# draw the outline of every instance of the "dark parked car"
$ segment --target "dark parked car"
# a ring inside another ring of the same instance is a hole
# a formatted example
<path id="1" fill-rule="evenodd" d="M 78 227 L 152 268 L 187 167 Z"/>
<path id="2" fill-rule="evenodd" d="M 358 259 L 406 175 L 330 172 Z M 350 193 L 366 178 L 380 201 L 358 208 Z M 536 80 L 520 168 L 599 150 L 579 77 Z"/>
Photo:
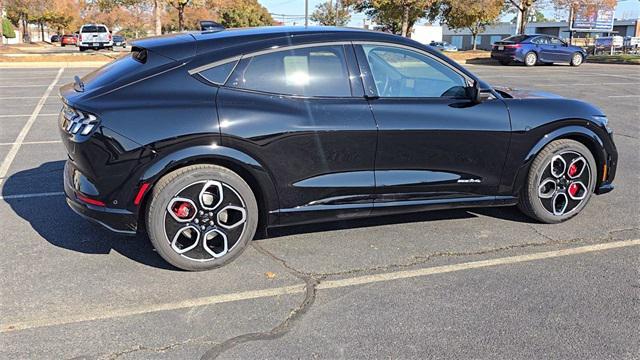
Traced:
<path id="1" fill-rule="evenodd" d="M 582 64 L 587 57 L 587 53 L 583 48 L 569 45 L 562 40 L 556 37 L 547 35 L 515 35 L 497 42 L 493 45 L 491 53 L 491 58 L 498 60 L 501 64 L 506 65 L 512 62 L 518 62 L 523 63 L 527 66 L 533 66 L 537 64 L 544 63 L 548 64 L 562 62 L 568 63 L 573 66 L 578 66 Z"/>
<path id="2" fill-rule="evenodd" d="M 68 203 L 73 210 L 115 232 L 132 235 L 145 230 L 160 255 L 179 268 L 198 271 L 224 265 L 239 255 L 260 228 L 448 208 L 517 205 L 529 216 L 544 223 L 557 223 L 573 217 L 584 208 L 592 195 L 610 192 L 616 171 L 617 153 L 605 113 L 589 104 L 544 93 L 494 88 L 436 50 L 405 38 L 378 32 L 336 28 L 271 27 L 182 34 L 134 41 L 131 53 L 60 89 L 64 105 L 59 119 L 61 136 L 68 152 L 63 181 Z"/>
<path id="3" fill-rule="evenodd" d="M 61 41 L 60 40 L 60 36 L 56 34 L 52 36 L 51 35 L 50 42 L 52 43 Z"/>
<path id="4" fill-rule="evenodd" d="M 113 35 L 113 39 L 112 39 L 114 48 L 116 46 L 120 46 L 124 48 L 127 46 L 126 38 L 124 36 L 120 35 Z"/>
<path id="5" fill-rule="evenodd" d="M 67 45 L 71 45 L 76 46 L 77 44 L 77 39 L 76 35 L 72 34 L 66 34 L 62 36 L 60 42 L 61 42 L 61 46 L 64 47 Z"/>

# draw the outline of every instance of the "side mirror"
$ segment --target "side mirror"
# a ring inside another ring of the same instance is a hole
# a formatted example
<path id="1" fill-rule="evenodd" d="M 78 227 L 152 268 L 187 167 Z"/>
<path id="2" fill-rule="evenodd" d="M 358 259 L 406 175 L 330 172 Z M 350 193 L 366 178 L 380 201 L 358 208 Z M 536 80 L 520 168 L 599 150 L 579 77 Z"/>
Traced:
<path id="1" fill-rule="evenodd" d="M 479 84 L 476 80 L 472 86 L 466 88 L 467 96 L 473 103 L 478 104 L 483 102 L 489 100 L 492 96 L 490 89 L 480 88 Z"/>

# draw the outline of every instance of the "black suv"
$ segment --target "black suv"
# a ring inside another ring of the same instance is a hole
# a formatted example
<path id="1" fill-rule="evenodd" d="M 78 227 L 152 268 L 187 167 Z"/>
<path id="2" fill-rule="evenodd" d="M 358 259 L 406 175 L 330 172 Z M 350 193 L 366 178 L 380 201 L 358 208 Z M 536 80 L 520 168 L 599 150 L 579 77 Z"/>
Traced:
<path id="1" fill-rule="evenodd" d="M 74 211 L 116 232 L 130 235 L 145 229 L 159 254 L 174 266 L 190 270 L 208 269 L 225 264 L 239 255 L 259 228 L 405 212 L 473 206 L 519 205 L 526 214 L 545 223 L 561 222 L 579 213 L 592 195 L 611 191 L 618 157 L 605 114 L 591 104 L 542 93 L 493 88 L 438 52 L 409 39 L 383 33 L 341 28 L 272 27 L 182 34 L 134 41 L 130 55 L 119 59 L 61 89 L 64 106 L 60 116 L 60 131 L 69 154 L 64 173 L 66 199 Z"/>

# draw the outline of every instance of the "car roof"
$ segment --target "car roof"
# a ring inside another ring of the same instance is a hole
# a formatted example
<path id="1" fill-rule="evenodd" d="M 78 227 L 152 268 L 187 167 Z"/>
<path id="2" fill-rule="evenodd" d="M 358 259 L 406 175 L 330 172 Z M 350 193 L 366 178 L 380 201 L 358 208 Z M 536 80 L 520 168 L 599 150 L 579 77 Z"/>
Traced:
<path id="1" fill-rule="evenodd" d="M 237 28 L 209 31 L 197 31 L 188 33 L 197 41 L 199 51 L 207 51 L 208 47 L 214 48 L 219 47 L 222 41 L 231 45 L 231 43 L 240 43 L 254 41 L 261 41 L 287 37 L 312 38 L 322 38 L 326 36 L 328 40 L 338 38 L 346 40 L 389 40 L 393 38 L 395 42 L 402 41 L 407 38 L 400 38 L 396 35 L 380 32 L 356 28 L 325 26 L 264 26 L 266 27 Z"/>

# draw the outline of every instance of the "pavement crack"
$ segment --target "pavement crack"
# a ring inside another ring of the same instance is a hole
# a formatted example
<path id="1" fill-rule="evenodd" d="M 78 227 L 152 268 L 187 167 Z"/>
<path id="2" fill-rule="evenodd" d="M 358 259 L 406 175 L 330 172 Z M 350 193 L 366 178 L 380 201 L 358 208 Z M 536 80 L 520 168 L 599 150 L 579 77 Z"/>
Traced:
<path id="1" fill-rule="evenodd" d="M 302 302 L 294 309 L 289 314 L 284 320 L 274 327 L 267 331 L 248 333 L 233 337 L 217 344 L 208 350 L 202 355 L 201 360 L 207 360 L 214 359 L 224 352 L 240 344 L 253 341 L 257 341 L 272 340 L 284 336 L 292 327 L 305 314 L 315 301 L 317 289 L 317 286 L 323 278 L 312 275 L 309 275 L 294 268 L 289 265 L 282 259 L 278 257 L 254 242 L 252 242 L 252 246 L 260 253 L 268 257 L 281 265 L 291 274 L 305 282 L 305 296 Z"/>
<path id="2" fill-rule="evenodd" d="M 149 347 L 141 345 L 136 346 L 131 348 L 99 356 L 98 359 L 109 360 L 115 360 L 122 356 L 137 352 L 145 351 L 150 352 L 157 353 L 161 353 L 189 344 L 193 343 L 202 344 L 212 344 L 216 342 L 207 340 L 200 339 L 188 339 L 183 341 L 172 343 L 164 346 L 156 347 Z"/>

